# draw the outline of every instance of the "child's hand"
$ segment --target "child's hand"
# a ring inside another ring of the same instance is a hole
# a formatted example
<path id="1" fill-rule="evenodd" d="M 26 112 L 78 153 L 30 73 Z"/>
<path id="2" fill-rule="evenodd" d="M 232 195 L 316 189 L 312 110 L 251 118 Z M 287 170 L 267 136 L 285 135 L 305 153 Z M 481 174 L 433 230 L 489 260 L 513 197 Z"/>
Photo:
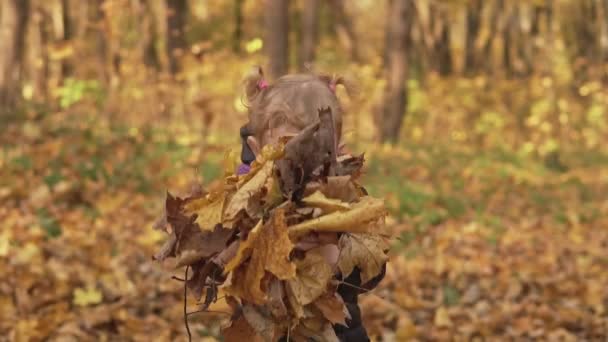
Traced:
<path id="1" fill-rule="evenodd" d="M 319 247 L 322 254 L 327 262 L 334 268 L 337 263 L 339 255 L 338 242 L 338 237 L 336 233 L 314 233 L 314 232 L 304 237 L 296 244 L 296 248 L 305 251 L 315 248 Z"/>

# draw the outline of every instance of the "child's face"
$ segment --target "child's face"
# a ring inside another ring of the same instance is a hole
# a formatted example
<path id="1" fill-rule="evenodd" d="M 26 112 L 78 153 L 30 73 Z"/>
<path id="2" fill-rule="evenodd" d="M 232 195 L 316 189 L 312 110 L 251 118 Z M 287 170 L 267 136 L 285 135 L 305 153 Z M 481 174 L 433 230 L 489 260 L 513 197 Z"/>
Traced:
<path id="1" fill-rule="evenodd" d="M 270 144 L 276 144 L 281 137 L 291 137 L 297 135 L 301 130 L 301 129 L 288 122 L 285 122 L 274 127 L 270 127 L 262 134 L 261 141 L 259 141 L 254 137 L 250 135 L 247 139 L 247 143 L 254 154 L 257 156 L 260 152 L 263 146 Z"/>
<path id="2" fill-rule="evenodd" d="M 295 136 L 303 130 L 288 122 L 284 122 L 273 127 L 269 127 L 262 135 L 261 141 L 259 141 L 254 137 L 250 135 L 247 139 L 247 143 L 254 154 L 257 156 L 260 152 L 263 146 L 270 144 L 276 144 L 281 137 L 291 137 Z M 343 147 L 341 144 L 339 147 L 339 155 Z M 336 136 L 336 143 L 340 139 Z"/>

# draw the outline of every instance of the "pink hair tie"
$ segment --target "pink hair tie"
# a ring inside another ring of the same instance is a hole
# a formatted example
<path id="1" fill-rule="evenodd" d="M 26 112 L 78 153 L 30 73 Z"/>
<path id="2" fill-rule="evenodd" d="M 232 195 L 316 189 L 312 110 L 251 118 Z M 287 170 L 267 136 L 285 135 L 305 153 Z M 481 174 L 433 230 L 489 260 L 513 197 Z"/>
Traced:
<path id="1" fill-rule="evenodd" d="M 263 79 L 261 79 L 258 83 L 258 85 L 257 85 L 260 90 L 262 90 L 268 87 L 268 83 Z"/>
<path id="2" fill-rule="evenodd" d="M 330 90 L 334 93 L 336 92 L 336 84 L 334 83 L 330 83 L 329 86 Z"/>

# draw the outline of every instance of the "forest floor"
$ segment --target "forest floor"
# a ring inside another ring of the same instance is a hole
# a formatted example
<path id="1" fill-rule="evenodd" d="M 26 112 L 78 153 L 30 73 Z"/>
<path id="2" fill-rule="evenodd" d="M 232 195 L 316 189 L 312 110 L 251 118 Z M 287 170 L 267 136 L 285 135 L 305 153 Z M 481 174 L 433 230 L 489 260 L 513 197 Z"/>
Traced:
<path id="1" fill-rule="evenodd" d="M 373 195 L 385 197 L 392 214 L 388 219 L 396 236 L 386 278 L 379 288 L 361 298 L 365 321 L 371 335 L 383 336 L 383 340 L 468 340 L 543 339 L 568 341 L 605 339 L 608 335 L 608 173 L 608 157 L 580 150 L 548 161 L 525 158 L 508 151 L 449 146 L 402 146 L 395 148 L 372 145 L 352 148 L 365 153 L 368 159 L 364 183 Z M 183 191 L 194 178 L 207 182 L 222 175 L 223 146 L 201 145 L 199 139 L 176 138 L 164 130 L 129 126 L 117 120 L 95 116 L 80 117 L 74 113 L 58 113 L 46 115 L 22 116 L 0 123 L 0 271 L 0 340 L 33 341 L 61 338 L 68 340 L 187 340 L 183 319 L 183 284 L 170 278 L 183 272 L 164 270 L 151 259 L 165 237 L 151 227 L 161 212 L 165 190 Z M 225 305 L 220 301 L 211 308 L 215 313 L 190 314 L 190 326 L 197 340 L 215 340 L 227 318 Z M 196 311 L 196 303 L 190 299 L 187 310 Z"/>

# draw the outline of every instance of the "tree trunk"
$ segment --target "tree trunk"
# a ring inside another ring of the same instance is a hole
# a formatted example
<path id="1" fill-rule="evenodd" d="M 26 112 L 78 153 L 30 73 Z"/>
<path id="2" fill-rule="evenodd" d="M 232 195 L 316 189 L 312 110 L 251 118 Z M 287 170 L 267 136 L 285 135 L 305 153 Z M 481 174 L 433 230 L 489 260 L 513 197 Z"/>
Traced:
<path id="1" fill-rule="evenodd" d="M 0 15 L 0 111 L 9 110 L 15 105 L 20 83 L 22 66 L 21 63 L 24 47 L 24 40 L 28 14 L 29 0 L 4 0 L 1 2 Z"/>
<path id="2" fill-rule="evenodd" d="M 302 20 L 302 30 L 301 34 L 302 36 L 300 50 L 299 66 L 300 70 L 306 70 L 308 65 L 313 62 L 315 54 L 315 49 L 317 44 L 318 24 L 319 0 L 309 0 L 305 2 Z"/>
<path id="3" fill-rule="evenodd" d="M 360 61 L 360 56 L 356 37 L 352 21 L 345 8 L 343 0 L 330 0 L 330 4 L 333 11 L 336 22 L 336 31 L 339 40 L 345 47 L 349 55 L 353 61 L 358 62 Z"/>
<path id="4" fill-rule="evenodd" d="M 187 15 L 187 0 L 167 0 L 167 32 L 168 30 L 167 46 L 169 58 L 169 68 L 171 73 L 175 74 L 182 70 L 181 69 L 180 59 L 184 55 L 184 51 L 186 46 L 185 37 L 185 27 Z"/>
<path id="5" fill-rule="evenodd" d="M 269 61 L 268 73 L 271 78 L 277 78 L 287 73 L 288 69 L 288 33 L 289 25 L 288 0 L 265 0 L 265 39 L 264 44 Z"/>
<path id="6" fill-rule="evenodd" d="M 410 0 L 391 0 L 389 10 L 389 22 L 387 35 L 391 36 L 390 44 L 386 46 L 387 62 L 385 66 L 386 78 L 386 84 L 384 98 L 384 108 L 380 128 L 381 140 L 384 142 L 394 143 L 398 141 L 401 125 L 406 112 L 407 102 L 407 90 L 406 86 L 407 74 L 407 45 L 411 24 L 411 18 L 412 6 Z"/>
<path id="7" fill-rule="evenodd" d="M 234 16 L 235 26 L 233 34 L 232 45 L 233 52 L 237 54 L 241 53 L 241 44 L 243 33 L 243 0 L 235 0 L 234 5 Z"/>
<path id="8" fill-rule="evenodd" d="M 45 43 L 46 41 L 43 27 L 44 23 L 44 18 L 39 1 L 34 1 L 31 5 L 31 15 L 28 23 L 27 42 L 28 40 L 27 59 L 27 70 L 28 78 L 31 84 L 32 88 L 31 98 L 36 101 L 42 101 L 46 99 L 47 89 L 46 84 L 48 69 L 48 59 L 45 50 Z"/>
<path id="9" fill-rule="evenodd" d="M 480 27 L 480 16 L 482 8 L 482 4 L 481 0 L 475 0 L 468 3 L 466 11 L 466 24 L 465 69 L 466 74 L 470 75 L 476 71 L 477 64 L 476 57 L 476 47 L 475 45 Z"/>

